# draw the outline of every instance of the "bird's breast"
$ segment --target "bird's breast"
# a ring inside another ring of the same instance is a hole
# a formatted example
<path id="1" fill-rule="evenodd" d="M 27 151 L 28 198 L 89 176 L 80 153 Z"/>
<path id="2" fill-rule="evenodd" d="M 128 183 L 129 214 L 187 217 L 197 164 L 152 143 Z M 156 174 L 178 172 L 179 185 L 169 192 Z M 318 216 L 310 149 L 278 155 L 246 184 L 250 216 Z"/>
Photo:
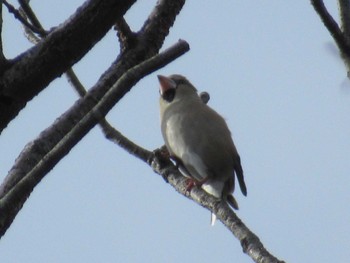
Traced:
<path id="1" fill-rule="evenodd" d="M 193 138 L 193 133 L 191 127 L 185 127 L 189 126 L 187 120 L 180 114 L 174 114 L 168 118 L 165 124 L 165 140 L 168 148 L 170 152 L 182 161 L 186 168 L 196 180 L 201 180 L 205 179 L 208 175 L 208 168 L 197 151 L 197 147 L 196 138 Z"/>
<path id="2" fill-rule="evenodd" d="M 172 114 L 174 115 L 168 117 L 164 125 L 165 131 L 165 139 L 167 146 L 172 153 L 179 157 L 181 157 L 184 153 L 186 149 L 185 139 L 184 137 L 182 125 L 183 125 L 183 119 L 180 114 Z"/>

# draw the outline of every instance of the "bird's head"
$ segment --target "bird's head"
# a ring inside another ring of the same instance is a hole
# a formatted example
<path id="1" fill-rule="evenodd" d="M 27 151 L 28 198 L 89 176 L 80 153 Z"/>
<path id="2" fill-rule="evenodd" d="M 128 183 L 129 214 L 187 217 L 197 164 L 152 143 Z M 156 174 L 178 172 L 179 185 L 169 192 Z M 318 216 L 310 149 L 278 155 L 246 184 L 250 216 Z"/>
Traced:
<path id="1" fill-rule="evenodd" d="M 184 76 L 176 74 L 167 77 L 160 75 L 158 75 L 158 79 L 160 83 L 160 93 L 161 99 L 168 103 L 171 103 L 180 100 L 182 100 L 190 98 L 198 98 L 197 90 L 196 89 Z"/>

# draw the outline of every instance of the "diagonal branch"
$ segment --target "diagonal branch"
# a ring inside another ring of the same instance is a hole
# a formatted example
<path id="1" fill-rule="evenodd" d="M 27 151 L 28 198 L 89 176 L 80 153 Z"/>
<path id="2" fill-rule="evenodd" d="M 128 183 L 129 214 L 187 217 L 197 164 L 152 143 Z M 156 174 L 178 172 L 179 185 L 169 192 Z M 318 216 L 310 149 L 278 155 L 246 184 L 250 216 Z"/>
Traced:
<path id="1" fill-rule="evenodd" d="M 85 4 L 78 9 L 76 13 L 65 22 L 52 31 L 47 37 L 35 46 L 16 58 L 13 66 L 4 72 L 0 80 L 0 97 L 7 97 L 6 105 L 0 101 L 0 112 L 5 113 L 0 115 L 0 133 L 7 125 L 32 98 L 39 93 L 53 80 L 65 72 L 70 67 L 84 56 L 111 28 L 119 17 L 122 17 L 127 10 L 136 0 L 126 0 L 122 1 L 108 0 L 87 0 Z"/>
<path id="2" fill-rule="evenodd" d="M 344 35 L 348 42 L 350 41 L 350 2 L 347 0 L 338 0 L 339 12 L 341 24 L 341 28 Z"/>
<path id="3" fill-rule="evenodd" d="M 320 17 L 322 21 L 332 36 L 341 52 L 345 54 L 346 54 L 346 56 L 350 57 L 350 48 L 349 44 L 347 40 L 344 36 L 343 33 L 336 22 L 327 10 L 322 0 L 311 0 L 311 3 L 316 11 Z"/>
<path id="4" fill-rule="evenodd" d="M 111 126 L 107 120 L 104 118 L 100 120 L 99 124 L 106 138 L 115 143 L 134 156 L 146 162 L 151 158 L 152 152 L 149 151 L 134 143 L 117 130 Z M 83 97 L 87 94 L 86 90 L 76 75 L 72 69 L 66 72 L 66 76 L 71 84 L 80 96 Z"/>
<path id="5" fill-rule="evenodd" d="M 177 44 L 146 61 L 126 71 L 101 99 L 97 100 L 94 95 L 94 91 L 90 90 L 82 100 L 87 100 L 94 101 L 95 105 L 85 113 L 81 118 L 71 119 L 69 113 L 77 109 L 73 106 L 50 127 L 41 133 L 41 135 L 34 141 L 28 144 L 17 159 L 0 189 L 0 234 L 3 235 L 11 224 L 13 220 L 34 188 L 49 171 L 91 130 L 132 87 L 143 77 L 164 66 L 189 50 L 188 44 L 184 41 L 180 40 Z M 55 145 L 48 147 L 47 143 L 56 140 L 57 135 L 61 137 Z M 62 134 L 66 122 L 71 123 L 71 128 Z M 14 183 L 11 178 L 18 178 L 17 172 L 20 174 L 21 179 Z M 81 114 L 84 108 L 78 106 L 78 110 L 77 114 Z"/>
<path id="6" fill-rule="evenodd" d="M 108 139 L 117 144 L 123 148 L 131 154 L 141 159 L 146 162 L 150 157 L 152 153 L 149 151 L 137 145 L 131 141 L 108 123 L 104 117 L 99 124 L 107 139 Z M 136 34 L 132 32 L 130 28 L 123 17 L 117 21 L 116 26 L 121 45 L 121 49 L 125 50 L 131 46 L 125 43 L 130 43 L 131 39 L 136 37 Z M 84 97 L 87 93 L 85 88 L 80 81 L 76 75 L 72 68 L 67 70 L 66 75 L 68 80 L 80 96 Z M 21 5 L 23 9 L 21 10 L 26 17 L 31 17 L 31 21 L 34 21 L 35 25 L 40 28 L 44 31 L 44 30 L 40 22 L 28 4 L 26 0 L 20 0 Z M 35 44 L 41 40 L 33 34 L 34 32 L 29 28 L 25 28 L 27 35 L 28 40 Z"/>
<path id="7" fill-rule="evenodd" d="M 101 128 L 107 139 L 108 139 L 115 143 L 134 156 L 146 162 L 152 157 L 152 152 L 151 152 L 144 148 L 136 144 L 130 140 L 117 130 L 110 125 L 105 119 L 102 119 L 99 124 L 100 124 Z"/>
<path id="8" fill-rule="evenodd" d="M 43 27 L 37 27 L 29 22 L 28 22 L 26 18 L 22 16 L 20 12 L 15 7 L 10 4 L 5 0 L 2 0 L 3 4 L 7 7 L 8 11 L 13 14 L 15 18 L 19 20 L 24 26 L 29 28 L 32 32 L 36 33 L 42 36 L 46 35 L 47 31 L 46 33 L 42 28 Z"/>
<path id="9" fill-rule="evenodd" d="M 74 128 L 75 124 L 85 116 L 108 91 L 113 84 L 129 69 L 135 66 L 158 52 L 157 47 L 163 43 L 165 35 L 159 34 L 159 38 L 154 39 L 146 45 L 140 44 L 133 48 L 121 53 L 116 62 L 112 64 L 108 70 L 100 77 L 100 79 L 89 91 L 90 96 L 87 96 L 75 103 L 70 110 L 54 123 L 52 129 L 48 131 L 44 131 L 41 135 L 41 139 L 46 139 L 45 143 L 39 144 L 34 144 L 33 147 L 29 145 L 33 150 L 33 154 L 26 153 L 19 156 L 15 165 L 0 187 L 0 198 L 3 196 L 23 178 L 32 167 L 41 161 L 42 156 L 54 148 L 67 133 Z M 155 23 L 154 28 L 149 30 L 157 32 L 161 28 L 163 32 L 165 27 L 171 27 L 175 18 L 165 20 L 158 16 L 154 19 L 159 19 L 162 23 Z M 176 16 L 183 5 L 178 5 L 176 10 L 170 10 L 165 14 L 168 16 Z M 160 5 L 164 5 L 161 9 L 173 7 L 172 0 L 161 1 Z M 128 91 L 126 90 L 120 90 L 120 98 Z"/>
<path id="10" fill-rule="evenodd" d="M 33 25 L 34 26 L 39 29 L 46 33 L 46 32 L 36 16 L 29 4 L 29 0 L 19 0 L 20 5 L 22 10 L 25 14 L 26 16 Z M 42 38 L 45 35 L 41 35 Z"/>
<path id="11" fill-rule="evenodd" d="M 183 176 L 181 174 L 169 159 L 165 159 L 159 151 L 155 151 L 153 158 L 148 161 L 148 164 L 152 167 L 155 172 L 159 174 L 177 191 L 184 196 L 192 200 L 212 212 L 216 214 L 218 219 L 227 227 L 240 242 L 244 253 L 251 257 L 255 262 L 262 263 L 281 263 L 284 262 L 279 260 L 267 251 L 257 236 L 247 228 L 244 224 L 230 208 L 226 203 L 215 198 L 199 188 L 195 187 L 188 193 L 187 179 Z"/>

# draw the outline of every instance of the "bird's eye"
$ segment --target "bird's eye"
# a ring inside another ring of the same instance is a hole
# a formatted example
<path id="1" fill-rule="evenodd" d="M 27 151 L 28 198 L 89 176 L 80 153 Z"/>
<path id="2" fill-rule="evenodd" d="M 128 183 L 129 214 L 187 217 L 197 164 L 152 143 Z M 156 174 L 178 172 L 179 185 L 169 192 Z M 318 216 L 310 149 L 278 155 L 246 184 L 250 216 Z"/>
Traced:
<path id="1" fill-rule="evenodd" d="M 172 102 L 175 96 L 175 94 L 176 90 L 174 89 L 168 89 L 164 94 L 163 92 L 162 97 L 165 101 L 169 102 Z"/>

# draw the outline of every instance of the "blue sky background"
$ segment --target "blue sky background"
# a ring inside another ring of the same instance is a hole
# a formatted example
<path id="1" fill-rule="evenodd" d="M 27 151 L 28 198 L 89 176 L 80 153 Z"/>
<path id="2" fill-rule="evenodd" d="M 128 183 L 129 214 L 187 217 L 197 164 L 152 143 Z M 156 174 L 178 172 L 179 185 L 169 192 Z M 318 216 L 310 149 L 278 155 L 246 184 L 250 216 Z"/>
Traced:
<path id="1" fill-rule="evenodd" d="M 189 42 L 191 51 L 167 67 L 143 79 L 108 115 L 108 120 L 118 129 L 138 144 L 151 150 L 163 145 L 159 127 L 157 74 L 179 73 L 187 76 L 199 91 L 208 91 L 211 95 L 210 105 L 225 117 L 231 130 L 243 164 L 248 191 L 246 199 L 238 191 L 235 195 L 241 207 L 237 214 L 260 239 L 270 252 L 286 262 L 348 262 L 350 255 L 350 212 L 348 203 L 350 199 L 350 85 L 333 41 L 308 1 L 219 1 L 187 1 L 163 47 L 169 47 L 180 38 Z M 106 140 L 97 126 L 51 171 L 35 190 L 0 243 L 0 261 L 8 263 L 29 262 L 253 262 L 242 251 L 240 244 L 219 221 L 214 227 L 209 227 L 211 213 L 180 195 L 145 164 Z M 0 136 L 0 180 L 4 178 L 26 143 L 32 140 L 77 100 L 77 96 L 65 79 L 61 76 L 29 104 Z M 86 87 L 91 87 L 118 54 L 119 46 L 112 30 L 74 69 Z M 51 29 L 69 17 L 83 1 L 33 1 L 32 4 L 44 26 Z M 31 47 L 18 24 L 4 9 L 3 37 L 5 54 L 11 58 Z M 127 14 L 126 19 L 135 31 L 140 27 L 157 1 L 139 0 Z M 336 1 L 325 1 L 330 10 L 337 19 Z"/>

